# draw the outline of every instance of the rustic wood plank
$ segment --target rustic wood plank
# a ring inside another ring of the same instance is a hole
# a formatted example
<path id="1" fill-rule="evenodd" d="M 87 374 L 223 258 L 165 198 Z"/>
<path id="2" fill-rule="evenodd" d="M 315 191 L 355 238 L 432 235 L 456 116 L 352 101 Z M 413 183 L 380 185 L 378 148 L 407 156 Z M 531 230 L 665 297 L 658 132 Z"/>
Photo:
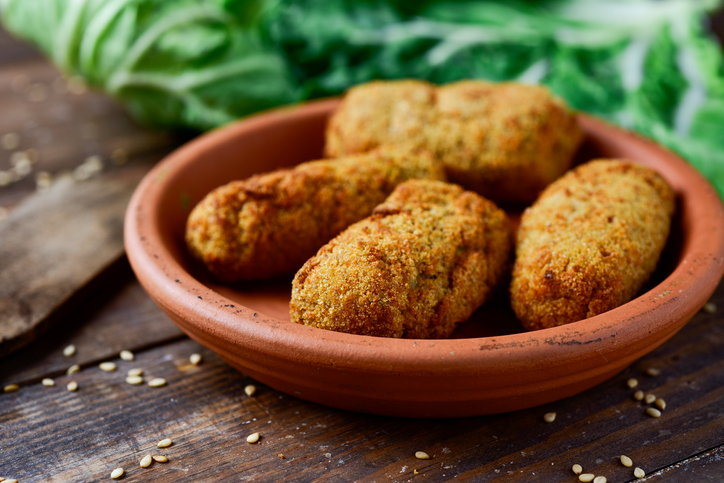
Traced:
<path id="1" fill-rule="evenodd" d="M 130 478 L 142 476 L 161 482 L 177 481 L 179 477 L 204 481 L 248 476 L 256 481 L 310 481 L 318 478 L 331 481 L 411 481 L 415 469 L 425 481 L 574 481 L 570 468 L 575 463 L 612 481 L 633 481 L 632 470 L 618 463 L 619 454 L 626 454 L 649 474 L 679 472 L 679 482 L 697 456 L 722 446 L 721 402 L 724 398 L 724 327 L 719 314 L 700 313 L 675 337 L 613 379 L 578 396 L 537 408 L 501 415 L 451 420 L 412 420 L 365 415 L 331 409 L 285 395 L 259 384 L 258 394 L 249 399 L 242 390 L 251 380 L 228 367 L 215 355 L 187 339 L 138 352 L 135 362 L 118 361 L 119 371 L 107 374 L 92 366 L 71 377 L 57 376 L 59 386 L 48 388 L 36 383 L 1 397 L 0 423 L 5 437 L 0 440 L 0 467 L 6 476 L 20 477 L 24 481 L 106 481 L 113 467 L 124 466 Z M 662 417 L 654 420 L 644 414 L 644 404 L 634 401 L 624 381 L 637 376 L 641 387 L 667 400 L 668 406 Z M 147 375 L 167 378 L 168 386 L 158 389 L 130 386 L 122 382 L 129 367 L 144 367 Z M 172 462 L 143 470 L 137 463 L 145 453 L 158 451 L 153 444 L 166 435 L 176 442 L 165 452 Z M 697 465 L 697 477 L 718 475 L 719 466 Z M 188 356 L 195 351 L 204 354 L 202 366 L 189 365 Z M 245 436 L 258 431 L 263 435 L 259 445 L 246 444 Z M 63 386 L 72 378 L 82 387 L 77 393 L 68 393 Z M 556 411 L 559 417 L 552 423 L 542 422 L 543 413 Z M 713 300 L 724 307 L 724 290 L 720 286 Z M 417 460 L 413 453 L 420 450 L 429 452 L 431 460 Z M 657 378 L 643 374 L 651 366 L 663 371 Z M 43 464 L 52 458 L 54 465 Z"/>
<path id="2" fill-rule="evenodd" d="M 39 58 L 41 55 L 35 48 L 26 43 L 15 38 L 0 25 L 0 68 L 3 64 L 14 63 L 33 58 Z"/>
<path id="3" fill-rule="evenodd" d="M 52 321 L 51 316 L 100 273 L 119 259 L 124 253 L 122 234 L 125 209 L 135 186 L 150 167 L 145 163 L 125 167 L 107 175 L 83 182 L 76 181 L 70 176 L 63 176 L 46 191 L 37 193 L 13 210 L 0 225 L 0 239 L 4 240 L 0 247 L 0 353 L 7 354 L 32 341 L 47 328 Z"/>
<path id="4" fill-rule="evenodd" d="M 688 459 L 666 468 L 650 475 L 650 478 L 657 482 L 676 482 L 695 481 L 698 483 L 720 483 L 724 474 L 724 445 Z"/>
<path id="5" fill-rule="evenodd" d="M 117 103 L 102 94 L 68 81 L 49 63 L 41 59 L 7 66 L 0 69 L 0 104 L 3 114 L 0 118 L 0 137 L 10 134 L 17 140 L 17 146 L 9 149 L 0 148 L 0 170 L 10 172 L 13 168 L 13 157 L 21 153 L 31 153 L 32 165 L 30 171 L 7 186 L 0 186 L 0 206 L 11 208 L 36 190 L 35 175 L 41 171 L 54 175 L 73 170 L 91 156 L 98 156 L 107 167 L 141 155 L 156 154 L 158 158 L 183 141 L 165 133 L 138 126 Z"/>
<path id="6" fill-rule="evenodd" d="M 185 337 L 180 329 L 176 327 L 145 293 L 135 278 L 125 257 L 105 274 L 103 280 L 94 279 L 102 287 L 80 302 L 72 312 L 68 313 L 45 334 L 28 347 L 0 360 L 0 386 L 12 383 L 24 385 L 37 383 L 44 377 L 53 377 L 63 374 L 70 365 L 75 364 L 85 367 L 107 360 L 117 360 L 121 350 L 141 351 Z M 63 356 L 63 349 L 71 343 L 78 349 L 73 357 Z"/>

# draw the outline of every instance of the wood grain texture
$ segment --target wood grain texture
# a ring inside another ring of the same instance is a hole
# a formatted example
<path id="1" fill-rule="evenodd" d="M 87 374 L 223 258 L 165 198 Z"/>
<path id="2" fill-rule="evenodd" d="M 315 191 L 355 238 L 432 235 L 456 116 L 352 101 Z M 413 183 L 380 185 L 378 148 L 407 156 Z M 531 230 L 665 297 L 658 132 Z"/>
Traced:
<path id="1" fill-rule="evenodd" d="M 114 467 L 125 467 L 128 479 L 140 478 L 146 481 L 305 481 L 524 481 L 539 482 L 576 481 L 570 468 L 574 463 L 613 482 L 634 480 L 632 469 L 623 467 L 617 458 L 624 453 L 649 474 L 664 476 L 670 481 L 687 481 L 693 470 L 701 481 L 714 481 L 719 472 L 724 430 L 721 402 L 724 398 L 724 328 L 721 312 L 714 314 L 699 313 L 678 335 L 613 379 L 579 395 L 540 407 L 503 415 L 447 420 L 416 420 L 372 416 L 331 409 L 285 395 L 259 384 L 257 395 L 248 398 L 242 388 L 253 381 L 230 368 L 215 355 L 187 338 L 137 351 L 135 362 L 115 360 L 119 371 L 105 374 L 95 366 L 102 357 L 74 376 L 56 376 L 57 387 L 42 387 L 34 374 L 32 383 L 11 394 L 0 394 L 0 423 L 4 437 L 0 439 L 0 473 L 24 481 L 106 481 Z M 123 316 L 111 317 L 123 296 L 90 315 L 106 321 L 94 327 L 97 339 L 105 341 L 123 325 L 136 336 L 138 345 L 154 336 L 139 323 L 127 325 Z M 625 380 L 636 376 L 642 389 L 665 399 L 668 405 L 661 418 L 655 420 L 644 413 L 646 405 L 634 400 Z M 159 389 L 127 385 L 123 378 L 130 367 L 143 367 L 147 375 L 167 378 L 168 386 Z M 174 439 L 174 445 L 163 451 L 172 461 L 143 470 L 137 463 L 147 453 L 158 454 L 154 444 L 165 436 Z M 200 352 L 205 359 L 198 368 L 187 361 L 192 352 Z M 262 439 L 257 445 L 246 444 L 246 435 L 260 431 Z M 77 393 L 66 392 L 65 384 L 72 379 L 81 385 Z M 713 301 L 724 308 L 724 289 L 719 286 Z M 541 417 L 552 410 L 558 414 L 555 422 L 545 423 Z M 416 460 L 414 453 L 421 450 L 432 456 L 430 460 Z M 650 377 L 644 372 L 651 367 L 662 369 L 660 376 Z M 116 347 L 106 352 L 108 358 L 118 353 Z"/>
<path id="2" fill-rule="evenodd" d="M 84 182 L 75 181 L 71 176 L 60 177 L 47 191 L 36 193 L 12 211 L 0 225 L 0 308 L 0 353 L 7 354 L 35 339 L 52 321 L 50 315 L 56 312 L 100 273 L 123 256 L 123 218 L 128 201 L 136 185 L 149 168 L 142 165 L 128 167 L 115 173 Z"/>
<path id="3" fill-rule="evenodd" d="M 80 301 L 42 337 L 31 345 L 0 360 L 0 386 L 12 383 L 25 385 L 38 383 L 44 377 L 53 377 L 64 374 L 70 365 L 77 364 L 84 368 L 104 360 L 117 359 L 121 350 L 141 351 L 183 338 L 183 334 L 151 300 L 137 282 L 125 257 L 104 274 L 106 285 Z M 71 357 L 63 356 L 63 349 L 70 344 L 76 345 L 76 354 Z M 102 282 L 96 278 L 93 283 Z"/>

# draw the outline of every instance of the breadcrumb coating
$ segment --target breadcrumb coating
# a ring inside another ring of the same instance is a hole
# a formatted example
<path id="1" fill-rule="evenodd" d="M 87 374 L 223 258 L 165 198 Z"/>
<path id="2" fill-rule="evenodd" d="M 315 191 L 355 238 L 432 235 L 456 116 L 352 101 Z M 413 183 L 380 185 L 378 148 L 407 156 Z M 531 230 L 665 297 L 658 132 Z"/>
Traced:
<path id="1" fill-rule="evenodd" d="M 193 209 L 187 221 L 186 240 L 189 250 L 218 278 L 228 282 L 268 278 L 293 273 L 322 246 L 351 224 L 367 216 L 403 181 L 418 177 L 445 180 L 444 168 L 427 153 L 397 150 L 389 148 L 365 154 L 346 157 L 342 159 L 307 162 L 291 168 L 253 176 L 244 181 L 234 181 L 211 192 Z"/>
<path id="2" fill-rule="evenodd" d="M 516 256 L 510 290 L 512 307 L 524 326 L 530 330 L 558 326 L 601 314 L 631 300 L 653 273 L 668 236 L 675 203 L 674 192 L 662 177 L 648 168 L 622 160 L 595 160 L 578 167 L 549 186 L 535 203 L 523 213 L 517 239 Z"/>
<path id="3" fill-rule="evenodd" d="M 385 202 L 376 208 L 371 216 L 351 226 L 322 248 L 315 257 L 307 261 L 294 278 L 290 308 L 292 321 L 320 328 L 362 335 L 415 338 L 444 338 L 450 335 L 458 323 L 465 321 L 490 295 L 509 267 L 509 255 L 512 249 L 512 236 L 508 217 L 493 202 L 453 184 L 429 180 L 411 180 L 400 185 Z"/>
<path id="4" fill-rule="evenodd" d="M 439 86 L 416 80 L 397 81 L 377 81 L 355 87 L 349 90 L 338 110 L 329 121 L 326 133 L 325 155 L 332 157 L 364 152 L 382 146 L 401 143 L 426 148 L 445 164 L 449 180 L 498 202 L 530 202 L 536 199 L 540 191 L 570 168 L 574 156 L 584 136 L 573 114 L 561 99 L 554 97 L 545 87 L 511 83 L 491 83 L 483 81 L 465 81 Z"/>

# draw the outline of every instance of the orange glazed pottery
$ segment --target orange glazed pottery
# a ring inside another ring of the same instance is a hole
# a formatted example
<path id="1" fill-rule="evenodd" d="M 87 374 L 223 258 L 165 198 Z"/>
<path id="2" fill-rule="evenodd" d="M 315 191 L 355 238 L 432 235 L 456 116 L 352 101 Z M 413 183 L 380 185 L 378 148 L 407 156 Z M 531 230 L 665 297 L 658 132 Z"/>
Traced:
<path id="1" fill-rule="evenodd" d="M 192 207 L 209 191 L 230 181 L 321 157 L 325 123 L 340 101 L 326 100 L 256 115 L 201 136 L 168 156 L 145 177 L 132 197 L 125 219 L 125 245 L 132 268 L 148 294 L 187 335 L 219 354 L 227 363 L 265 384 L 296 397 L 339 408 L 382 415 L 413 417 L 459 417 L 514 411 L 571 396 L 608 379 L 674 335 L 708 301 L 724 272 L 724 212 L 719 198 L 708 182 L 683 160 L 655 143 L 583 114 L 578 119 L 587 136 L 578 161 L 601 157 L 630 158 L 659 172 L 677 192 L 677 210 L 668 244 L 650 283 L 638 298 L 609 312 L 568 325 L 526 333 L 511 312 L 505 295 L 481 308 L 447 340 L 388 339 L 339 333 L 298 325 L 289 321 L 290 279 L 224 285 L 215 281 L 188 255 L 184 240 L 185 221 Z"/>

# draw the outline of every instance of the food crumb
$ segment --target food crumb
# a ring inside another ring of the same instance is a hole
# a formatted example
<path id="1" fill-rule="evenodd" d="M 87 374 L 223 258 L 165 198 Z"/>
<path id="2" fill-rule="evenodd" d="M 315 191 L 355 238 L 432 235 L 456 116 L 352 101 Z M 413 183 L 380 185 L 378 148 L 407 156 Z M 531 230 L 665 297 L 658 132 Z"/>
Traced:
<path id="1" fill-rule="evenodd" d="M 650 376 L 655 377 L 659 375 L 660 375 L 661 371 L 660 369 L 652 367 L 651 367 L 647 369 L 646 368 L 646 373 Z"/>
<path id="2" fill-rule="evenodd" d="M 717 305 L 712 302 L 707 302 L 702 308 L 703 311 L 709 314 L 714 314 L 717 310 Z"/>
<path id="3" fill-rule="evenodd" d="M 554 412 L 548 412 L 550 413 L 546 413 L 543 417 L 544 421 L 549 423 L 553 422 L 556 418 L 557 414 Z"/>

